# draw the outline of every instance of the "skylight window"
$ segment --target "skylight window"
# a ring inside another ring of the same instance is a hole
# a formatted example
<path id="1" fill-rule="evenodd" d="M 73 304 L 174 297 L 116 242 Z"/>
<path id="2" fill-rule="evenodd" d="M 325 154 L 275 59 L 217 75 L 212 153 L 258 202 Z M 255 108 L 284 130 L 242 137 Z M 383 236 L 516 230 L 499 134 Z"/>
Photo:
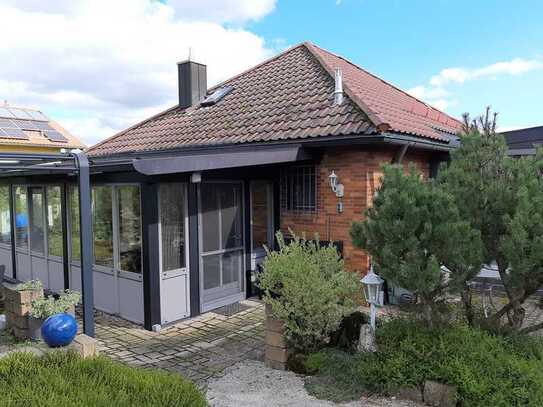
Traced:
<path id="1" fill-rule="evenodd" d="M 216 90 L 210 95 L 205 98 L 201 103 L 201 106 L 211 106 L 216 104 L 217 103 L 225 96 L 233 90 L 233 86 L 226 86 Z"/>

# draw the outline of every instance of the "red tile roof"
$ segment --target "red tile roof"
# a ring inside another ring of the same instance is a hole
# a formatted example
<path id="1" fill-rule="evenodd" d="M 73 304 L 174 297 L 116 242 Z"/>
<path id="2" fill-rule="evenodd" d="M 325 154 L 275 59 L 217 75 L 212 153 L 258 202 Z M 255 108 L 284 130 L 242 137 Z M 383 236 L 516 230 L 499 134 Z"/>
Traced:
<path id="1" fill-rule="evenodd" d="M 153 151 L 196 146 L 234 144 L 269 141 L 331 137 L 341 135 L 367 134 L 382 131 L 398 132 L 440 141 L 449 139 L 439 132 L 455 134 L 461 123 L 352 64 L 346 60 L 309 43 L 302 43 L 214 87 L 210 91 L 225 86 L 232 86 L 233 90 L 215 105 L 208 107 L 197 106 L 181 109 L 177 106 L 148 119 L 101 142 L 89 149 L 90 155 L 94 156 Z M 334 105 L 334 70 L 338 67 L 342 69 L 345 97 L 341 106 Z"/>

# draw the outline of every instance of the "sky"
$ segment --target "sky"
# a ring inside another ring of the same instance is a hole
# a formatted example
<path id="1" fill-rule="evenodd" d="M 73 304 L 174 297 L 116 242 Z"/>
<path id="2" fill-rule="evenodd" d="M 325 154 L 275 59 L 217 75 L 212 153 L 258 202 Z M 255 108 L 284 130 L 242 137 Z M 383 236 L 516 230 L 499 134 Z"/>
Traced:
<path id="1" fill-rule="evenodd" d="M 508 1 L 498 0 L 228 0 L 0 0 L 0 102 L 7 101 L 10 105 L 40 109 L 89 146 L 177 103 L 177 62 L 190 57 L 208 66 L 208 83 L 212 85 L 228 78 L 300 42 L 309 41 L 344 57 L 389 82 L 456 117 L 467 111 L 473 116 L 482 113 L 487 105 L 498 112 L 499 129 L 504 130 L 543 125 L 543 2 L 539 0 Z"/>

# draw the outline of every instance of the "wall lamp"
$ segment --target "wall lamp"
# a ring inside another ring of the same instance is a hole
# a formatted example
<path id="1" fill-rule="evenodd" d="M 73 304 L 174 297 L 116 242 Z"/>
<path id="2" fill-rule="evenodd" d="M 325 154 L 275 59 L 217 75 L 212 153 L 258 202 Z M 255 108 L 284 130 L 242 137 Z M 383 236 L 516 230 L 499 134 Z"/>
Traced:
<path id="1" fill-rule="evenodd" d="M 343 184 L 339 183 L 338 177 L 333 170 L 332 171 L 328 178 L 329 178 L 331 188 L 338 198 L 342 198 L 344 195 L 344 188 Z"/>
<path id="2" fill-rule="evenodd" d="M 341 198 L 340 199 L 337 205 L 337 212 L 342 214 L 343 210 L 343 203 L 341 199 L 344 195 L 344 185 L 340 183 L 338 177 L 333 170 L 332 171 L 328 178 L 329 178 L 330 186 L 332 190 L 335 194 L 337 198 Z"/>

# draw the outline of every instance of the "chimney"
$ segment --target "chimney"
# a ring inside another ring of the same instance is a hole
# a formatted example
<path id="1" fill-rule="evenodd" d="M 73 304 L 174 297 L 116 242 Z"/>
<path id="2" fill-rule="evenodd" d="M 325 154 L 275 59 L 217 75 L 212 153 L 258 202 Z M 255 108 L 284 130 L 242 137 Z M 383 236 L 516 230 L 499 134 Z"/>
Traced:
<path id="1" fill-rule="evenodd" d="M 190 60 L 178 63 L 178 80 L 179 102 L 179 107 L 183 109 L 199 104 L 205 97 L 207 92 L 207 82 L 206 65 L 205 65 Z"/>

